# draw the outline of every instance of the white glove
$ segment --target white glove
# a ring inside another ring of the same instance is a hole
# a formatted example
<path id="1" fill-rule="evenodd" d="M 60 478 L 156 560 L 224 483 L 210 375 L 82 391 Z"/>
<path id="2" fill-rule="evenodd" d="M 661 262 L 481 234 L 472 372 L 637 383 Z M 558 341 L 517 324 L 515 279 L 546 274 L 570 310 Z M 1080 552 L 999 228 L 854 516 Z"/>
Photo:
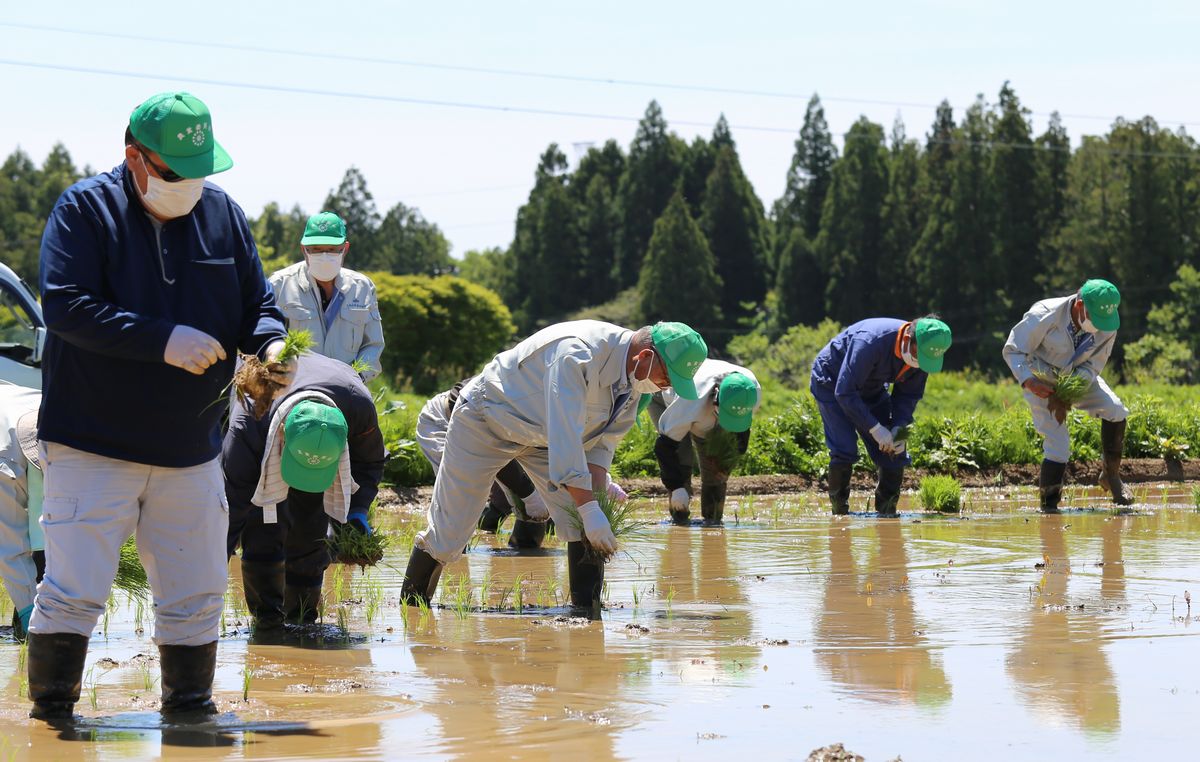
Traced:
<path id="1" fill-rule="evenodd" d="M 605 554 L 615 553 L 617 549 L 617 541 L 606 518 L 597 501 L 593 500 L 578 507 L 578 511 L 583 523 L 585 535 L 590 545 L 596 550 Z"/>
<path id="2" fill-rule="evenodd" d="M 901 427 L 898 426 L 891 429 L 890 433 L 893 439 L 893 454 L 897 456 L 905 454 L 906 448 L 907 440 L 895 440 L 898 431 Z"/>
<path id="3" fill-rule="evenodd" d="M 674 512 L 688 512 L 691 497 L 685 488 L 681 488 L 674 489 L 670 496 L 670 510 Z"/>
<path id="4" fill-rule="evenodd" d="M 877 443 L 880 450 L 886 454 L 891 455 L 895 453 L 895 444 L 892 433 L 881 424 L 877 424 L 870 429 L 870 433 Z"/>
<path id="5" fill-rule="evenodd" d="M 621 486 L 609 478 L 607 483 L 606 492 L 609 498 L 617 502 L 627 502 L 628 496 Z"/>
<path id="6" fill-rule="evenodd" d="M 525 513 L 530 521 L 541 523 L 547 521 L 550 516 L 548 507 L 538 492 L 536 490 L 527 497 L 523 499 L 523 506 Z"/>
<path id="7" fill-rule="evenodd" d="M 289 387 L 294 379 L 297 364 L 294 360 L 284 363 L 276 360 L 286 344 L 282 340 L 276 340 L 269 345 L 264 353 L 265 358 L 264 363 L 271 381 L 277 385 L 274 395 L 276 399 L 283 395 L 284 391 Z"/>
<path id="8" fill-rule="evenodd" d="M 168 364 L 196 375 L 202 375 L 206 369 L 220 360 L 225 360 L 227 355 L 220 343 L 213 337 L 197 329 L 184 325 L 176 325 L 170 335 L 164 351 L 164 361 Z"/>

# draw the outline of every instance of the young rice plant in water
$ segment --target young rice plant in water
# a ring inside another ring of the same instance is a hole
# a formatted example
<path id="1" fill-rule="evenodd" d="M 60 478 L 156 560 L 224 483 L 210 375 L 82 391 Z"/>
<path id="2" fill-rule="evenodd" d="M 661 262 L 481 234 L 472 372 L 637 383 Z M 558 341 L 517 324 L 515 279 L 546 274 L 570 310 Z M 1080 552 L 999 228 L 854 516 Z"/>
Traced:
<path id="1" fill-rule="evenodd" d="M 922 477 L 919 487 L 919 498 L 924 509 L 945 513 L 958 513 L 961 509 L 961 501 L 962 489 L 957 480 L 949 476 L 937 475 Z"/>
<path id="2" fill-rule="evenodd" d="M 626 538 L 636 536 L 646 523 L 635 519 L 635 511 L 630 500 L 618 501 L 610 497 L 606 491 L 602 490 L 593 494 L 609 523 L 613 534 L 619 542 Z M 593 548 L 587 541 L 582 519 L 576 505 L 570 503 L 562 506 L 569 522 L 581 534 L 589 557 L 604 564 L 611 558 L 611 554 L 605 554 Z"/>

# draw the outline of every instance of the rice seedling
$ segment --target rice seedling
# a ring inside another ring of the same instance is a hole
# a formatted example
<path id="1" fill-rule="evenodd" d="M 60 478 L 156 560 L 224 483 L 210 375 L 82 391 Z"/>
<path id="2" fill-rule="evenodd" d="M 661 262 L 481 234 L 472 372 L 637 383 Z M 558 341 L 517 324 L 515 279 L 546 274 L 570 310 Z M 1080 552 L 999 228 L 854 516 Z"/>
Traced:
<path id="1" fill-rule="evenodd" d="M 1192 487 L 1192 495 L 1194 506 L 1197 511 L 1200 511 L 1200 484 Z"/>
<path id="2" fill-rule="evenodd" d="M 961 510 L 962 488 L 958 481 L 950 476 L 934 475 L 921 478 L 919 489 L 919 498 L 924 509 L 945 513 L 956 513 Z"/>
<path id="3" fill-rule="evenodd" d="M 141 564 L 134 538 L 128 538 L 121 547 L 117 572 L 113 585 L 114 589 L 118 590 L 126 594 L 132 600 L 146 601 L 151 596 L 151 590 L 147 575 Z"/>
<path id="4" fill-rule="evenodd" d="M 375 615 L 379 610 L 382 603 L 383 595 L 383 585 L 376 579 L 371 576 L 368 586 L 367 594 L 365 598 L 364 611 L 368 626 L 369 627 L 373 625 Z"/>
<path id="5" fill-rule="evenodd" d="M 517 613 L 523 613 L 524 601 L 523 582 L 524 576 L 519 574 L 514 581 L 513 588 L 513 596 L 514 608 Z"/>
<path id="6" fill-rule="evenodd" d="M 286 363 L 297 358 L 312 347 L 314 343 L 311 333 L 306 330 L 289 330 L 284 341 L 284 347 L 273 363 L 264 363 L 255 355 L 241 354 L 240 358 L 241 362 L 232 381 L 238 399 L 245 408 L 254 410 L 255 418 L 260 419 L 265 415 L 280 385 L 269 377 L 273 366 Z"/>
<path id="7" fill-rule="evenodd" d="M 252 669 L 247 666 L 243 670 L 243 679 L 242 683 L 243 693 L 243 702 L 248 704 L 249 698 L 249 693 L 252 681 L 255 673 Z"/>
<path id="8" fill-rule="evenodd" d="M 1077 403 L 1088 390 L 1090 384 L 1085 378 L 1073 373 L 1070 369 L 1054 372 L 1045 371 L 1034 374 L 1042 381 L 1052 386 L 1054 390 L 1053 395 L 1061 402 L 1070 407 Z"/>
<path id="9" fill-rule="evenodd" d="M 344 632 L 348 631 L 349 618 L 347 610 L 345 606 L 338 606 L 337 611 L 337 627 Z"/>
<path id="10" fill-rule="evenodd" d="M 390 546 L 391 538 L 385 533 L 379 530 L 369 534 L 347 524 L 335 528 L 332 537 L 326 540 L 335 562 L 347 565 L 356 565 L 365 571 L 366 567 L 378 564 L 382 559 L 386 550 Z"/>
<path id="11" fill-rule="evenodd" d="M 618 541 L 637 536 L 647 524 L 647 522 L 636 519 L 635 500 L 618 501 L 609 496 L 606 491 L 601 490 L 593 494 L 608 522 L 613 534 Z M 607 554 L 597 550 L 588 543 L 578 508 L 573 502 L 562 506 L 568 520 L 579 533 L 584 536 L 585 555 L 599 563 L 605 563 L 611 559 L 612 554 Z"/>
<path id="12" fill-rule="evenodd" d="M 98 678 L 94 675 L 95 663 L 87 671 L 84 682 L 90 706 L 94 710 L 98 710 Z"/>
<path id="13" fill-rule="evenodd" d="M 666 597 L 667 611 L 668 617 L 673 617 L 673 601 L 676 595 L 676 590 L 674 586 L 671 586 L 668 591 Z"/>
<path id="14" fill-rule="evenodd" d="M 895 434 L 893 436 L 893 440 L 897 442 L 902 442 L 907 441 L 911 433 L 911 425 L 904 425 L 896 428 Z"/>
<path id="15" fill-rule="evenodd" d="M 350 364 L 351 369 L 357 374 L 362 375 L 374 370 L 373 366 L 369 363 L 357 358 Z"/>

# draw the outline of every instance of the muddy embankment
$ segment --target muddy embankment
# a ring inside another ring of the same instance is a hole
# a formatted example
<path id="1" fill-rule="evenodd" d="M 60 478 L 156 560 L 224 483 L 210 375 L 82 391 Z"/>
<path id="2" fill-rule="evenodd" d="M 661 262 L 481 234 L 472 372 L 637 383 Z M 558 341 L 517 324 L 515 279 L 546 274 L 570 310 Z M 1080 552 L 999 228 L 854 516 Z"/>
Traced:
<path id="1" fill-rule="evenodd" d="M 798 475 L 779 474 L 730 477 L 728 495 L 765 494 L 781 494 L 825 489 L 824 480 Z M 1122 465 L 1122 478 L 1130 484 L 1153 482 L 1200 481 L 1200 460 L 1186 461 L 1169 471 L 1166 462 L 1160 459 L 1125 459 Z M 1037 483 L 1040 466 L 1036 464 L 1016 464 L 975 470 L 961 470 L 954 475 L 965 487 L 1031 486 Z M 381 489 L 379 497 L 381 506 L 394 510 L 423 508 L 431 494 L 432 486 L 414 488 Z M 1069 464 L 1067 484 L 1096 485 L 1101 469 L 1101 461 Z M 633 478 L 619 481 L 628 492 L 641 496 L 666 497 L 667 491 L 657 478 Z M 904 489 L 916 489 L 921 478 L 935 472 L 925 469 L 910 468 L 905 472 Z M 855 471 L 852 486 L 857 489 L 875 488 L 875 475 L 865 471 Z"/>

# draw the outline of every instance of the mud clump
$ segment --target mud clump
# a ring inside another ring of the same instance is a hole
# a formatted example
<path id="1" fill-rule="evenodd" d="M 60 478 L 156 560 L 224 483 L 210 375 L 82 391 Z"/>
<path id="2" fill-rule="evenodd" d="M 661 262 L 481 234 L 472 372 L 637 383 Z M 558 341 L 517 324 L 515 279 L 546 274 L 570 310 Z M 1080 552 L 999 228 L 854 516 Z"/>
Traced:
<path id="1" fill-rule="evenodd" d="M 864 762 L 864 758 L 860 755 L 854 753 L 844 748 L 842 743 L 836 743 L 831 745 L 813 750 L 807 758 L 807 762 Z"/>

